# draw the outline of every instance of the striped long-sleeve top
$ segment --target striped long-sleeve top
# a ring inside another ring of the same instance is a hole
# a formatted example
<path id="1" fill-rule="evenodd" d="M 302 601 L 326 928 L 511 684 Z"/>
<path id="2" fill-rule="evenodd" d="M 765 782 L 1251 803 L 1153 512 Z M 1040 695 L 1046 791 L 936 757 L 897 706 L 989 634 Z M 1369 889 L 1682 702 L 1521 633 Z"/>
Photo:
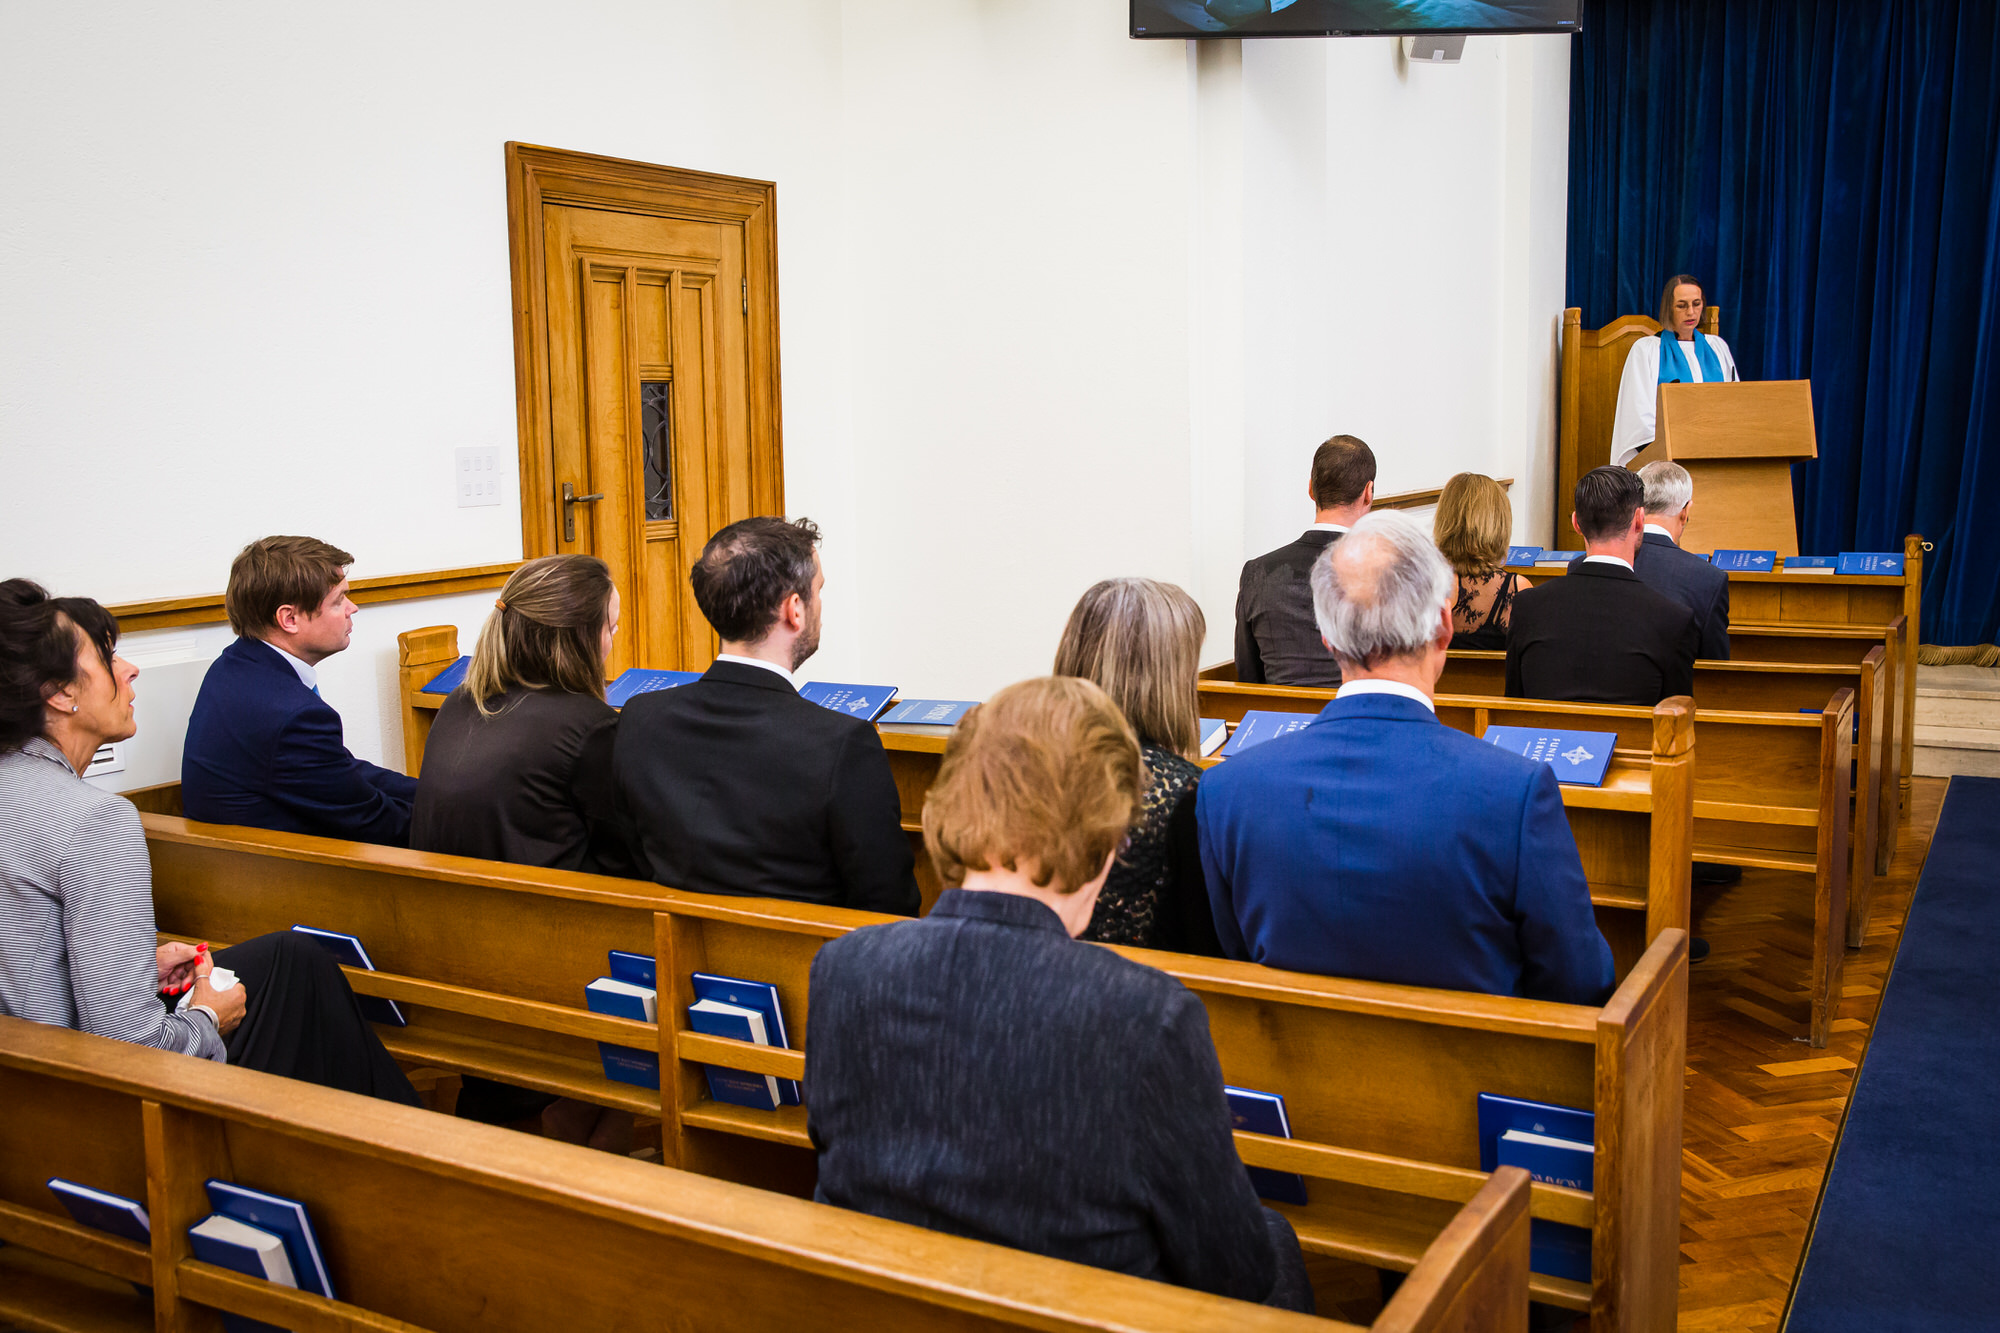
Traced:
<path id="1" fill-rule="evenodd" d="M 158 999 L 157 945 L 147 850 L 139 814 L 128 800 L 85 784 L 56 746 L 38 737 L 19 750 L 0 754 L 0 1013 L 223 1062 L 227 1053 L 210 1017 L 203 1011 L 169 1012 Z"/>

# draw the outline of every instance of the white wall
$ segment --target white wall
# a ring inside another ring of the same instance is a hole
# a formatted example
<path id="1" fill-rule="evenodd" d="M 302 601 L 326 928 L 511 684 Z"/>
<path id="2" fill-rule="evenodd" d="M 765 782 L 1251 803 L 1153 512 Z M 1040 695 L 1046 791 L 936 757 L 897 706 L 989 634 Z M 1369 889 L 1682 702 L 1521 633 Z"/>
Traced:
<path id="1" fill-rule="evenodd" d="M 771 0 L 754 6 L 671 0 L 398 4 L 126 6 L 117 13 L 0 1 L 0 560 L 0 570 L 109 600 L 215 591 L 240 544 L 267 531 L 311 531 L 355 550 L 357 577 L 517 557 L 518 503 L 461 511 L 452 503 L 452 448 L 515 442 L 501 144 L 509 138 L 778 181 L 788 507 L 828 529 L 829 631 L 810 676 L 896 682 L 908 693 L 975 697 L 1046 666 L 1074 596 L 1099 576 L 1142 573 L 1186 583 L 1208 610 L 1212 659 L 1227 653 L 1236 568 L 1310 519 L 1302 493 L 1312 445 L 1342 429 L 1376 445 L 1384 491 L 1437 484 L 1462 467 L 1515 476 L 1520 535 L 1542 536 L 1553 447 L 1554 332 L 1562 301 L 1567 38 L 1472 39 L 1462 66 L 1408 70 L 1388 39 L 1200 44 L 1128 41 L 1123 0 Z M 394 633 L 428 623 L 478 624 L 490 597 L 365 607 L 353 649 L 325 670 L 356 752 L 395 762 Z M 163 668 L 214 653 L 225 633 L 132 637 Z M 156 745 L 178 745 L 164 699 Z"/>

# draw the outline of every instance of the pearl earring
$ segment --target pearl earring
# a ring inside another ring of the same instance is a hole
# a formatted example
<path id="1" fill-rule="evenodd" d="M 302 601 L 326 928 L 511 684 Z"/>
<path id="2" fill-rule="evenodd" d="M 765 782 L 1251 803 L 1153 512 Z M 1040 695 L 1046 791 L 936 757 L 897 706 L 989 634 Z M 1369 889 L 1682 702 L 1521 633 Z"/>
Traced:
<path id="1" fill-rule="evenodd" d="M 80 705 L 72 705 L 71 712 L 73 714 L 80 712 Z"/>

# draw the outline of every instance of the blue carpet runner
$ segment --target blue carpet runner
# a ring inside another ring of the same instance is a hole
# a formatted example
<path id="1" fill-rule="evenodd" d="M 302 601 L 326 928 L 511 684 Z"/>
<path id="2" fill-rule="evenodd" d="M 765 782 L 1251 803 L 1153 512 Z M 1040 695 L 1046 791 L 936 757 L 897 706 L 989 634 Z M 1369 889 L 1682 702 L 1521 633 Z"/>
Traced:
<path id="1" fill-rule="evenodd" d="M 1833 1160 L 1786 1327 L 1788 1333 L 1879 1333 L 1884 1330 L 1993 1330 L 2000 1327 L 2000 778 L 1952 778 Z"/>

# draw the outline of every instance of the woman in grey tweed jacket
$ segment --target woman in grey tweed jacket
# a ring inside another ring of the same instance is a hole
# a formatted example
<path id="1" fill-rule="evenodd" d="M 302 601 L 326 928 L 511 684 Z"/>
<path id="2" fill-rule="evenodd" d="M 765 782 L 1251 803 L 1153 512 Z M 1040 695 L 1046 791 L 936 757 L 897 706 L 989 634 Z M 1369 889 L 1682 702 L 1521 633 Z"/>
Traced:
<path id="1" fill-rule="evenodd" d="M 210 985 L 211 961 L 187 944 L 157 942 L 148 857 L 141 819 L 129 801 L 86 784 L 80 775 L 101 745 L 134 735 L 135 668 L 116 655 L 117 622 L 98 604 L 85 598 L 52 598 L 31 581 L 0 581 L 0 1013 L 414 1104 L 416 1095 L 363 1017 L 332 956 L 286 931 L 215 953 L 213 963 L 236 973 L 241 984 L 218 991 Z M 186 1005 L 171 1010 L 160 997 L 191 990 Z"/>

